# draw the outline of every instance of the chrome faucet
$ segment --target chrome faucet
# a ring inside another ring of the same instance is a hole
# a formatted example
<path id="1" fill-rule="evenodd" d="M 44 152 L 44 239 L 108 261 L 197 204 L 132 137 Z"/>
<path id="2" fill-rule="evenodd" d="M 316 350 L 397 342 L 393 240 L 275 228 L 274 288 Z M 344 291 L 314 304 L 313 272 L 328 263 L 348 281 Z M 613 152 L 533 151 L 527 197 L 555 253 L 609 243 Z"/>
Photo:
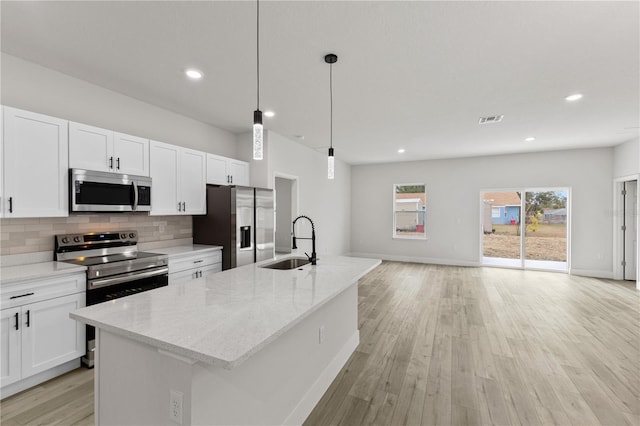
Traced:
<path id="1" fill-rule="evenodd" d="M 306 238 L 298 237 L 298 239 L 312 239 L 312 253 L 310 257 L 305 251 L 305 254 L 308 258 L 312 265 L 316 265 L 317 259 L 316 255 L 315 240 L 315 227 L 313 221 L 307 215 L 301 215 L 293 220 L 292 231 L 292 249 L 297 249 L 295 231 L 295 225 L 298 220 L 302 218 L 306 219 L 310 222 L 312 229 L 312 234 L 311 238 Z"/>

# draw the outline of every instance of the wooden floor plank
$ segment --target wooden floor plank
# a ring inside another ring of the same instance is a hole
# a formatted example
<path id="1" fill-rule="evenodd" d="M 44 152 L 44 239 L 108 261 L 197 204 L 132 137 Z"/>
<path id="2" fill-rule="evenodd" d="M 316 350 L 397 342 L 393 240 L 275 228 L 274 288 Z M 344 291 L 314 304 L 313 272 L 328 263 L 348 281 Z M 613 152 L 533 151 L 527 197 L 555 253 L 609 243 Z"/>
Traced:
<path id="1" fill-rule="evenodd" d="M 631 283 L 551 273 L 491 268 L 472 268 L 391 262 L 384 262 L 359 282 L 359 308 L 360 344 L 305 422 L 306 426 L 323 425 L 503 425 L 640 425 L 640 294 Z M 79 369 L 0 402 L 0 420 L 3 425 L 48 424 L 87 426 L 93 423 L 93 370 Z"/>

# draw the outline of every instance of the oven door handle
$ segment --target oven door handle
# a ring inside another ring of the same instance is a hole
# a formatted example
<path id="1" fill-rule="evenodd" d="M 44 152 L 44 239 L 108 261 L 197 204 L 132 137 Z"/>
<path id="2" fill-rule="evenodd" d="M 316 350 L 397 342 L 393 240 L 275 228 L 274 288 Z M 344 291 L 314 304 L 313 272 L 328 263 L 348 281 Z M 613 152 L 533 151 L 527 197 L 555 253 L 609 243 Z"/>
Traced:
<path id="1" fill-rule="evenodd" d="M 151 277 L 156 276 L 168 274 L 168 267 L 162 267 L 164 268 L 157 269 L 141 272 L 131 272 L 113 277 L 93 280 L 89 281 L 87 288 L 90 290 L 98 288 L 132 281 Z"/>

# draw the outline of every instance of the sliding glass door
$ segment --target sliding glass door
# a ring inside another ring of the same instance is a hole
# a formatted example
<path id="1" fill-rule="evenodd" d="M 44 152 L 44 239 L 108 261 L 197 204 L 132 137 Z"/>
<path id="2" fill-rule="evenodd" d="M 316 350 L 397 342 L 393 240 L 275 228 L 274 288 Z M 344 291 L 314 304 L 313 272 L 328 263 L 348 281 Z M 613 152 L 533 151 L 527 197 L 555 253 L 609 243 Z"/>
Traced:
<path id="1" fill-rule="evenodd" d="M 568 188 L 546 188 L 532 190 L 483 192 L 482 197 L 483 208 L 482 215 L 482 227 L 483 233 L 482 242 L 483 264 L 487 265 L 559 271 L 568 271 L 568 263 L 569 192 Z"/>

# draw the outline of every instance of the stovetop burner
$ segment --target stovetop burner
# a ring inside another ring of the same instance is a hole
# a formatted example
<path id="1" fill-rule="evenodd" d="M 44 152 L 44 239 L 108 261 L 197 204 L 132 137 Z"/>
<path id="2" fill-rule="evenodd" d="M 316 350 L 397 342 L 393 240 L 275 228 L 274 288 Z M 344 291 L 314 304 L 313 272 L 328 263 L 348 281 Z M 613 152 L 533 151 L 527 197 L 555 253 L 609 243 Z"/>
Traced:
<path id="1" fill-rule="evenodd" d="M 147 270 L 160 267 L 166 267 L 168 263 L 168 255 L 138 251 L 137 244 L 138 239 L 137 232 L 129 230 L 130 231 L 114 231 L 103 233 L 97 233 L 57 235 L 55 239 L 55 260 L 86 266 L 88 279 L 101 278 L 115 275 Z"/>

